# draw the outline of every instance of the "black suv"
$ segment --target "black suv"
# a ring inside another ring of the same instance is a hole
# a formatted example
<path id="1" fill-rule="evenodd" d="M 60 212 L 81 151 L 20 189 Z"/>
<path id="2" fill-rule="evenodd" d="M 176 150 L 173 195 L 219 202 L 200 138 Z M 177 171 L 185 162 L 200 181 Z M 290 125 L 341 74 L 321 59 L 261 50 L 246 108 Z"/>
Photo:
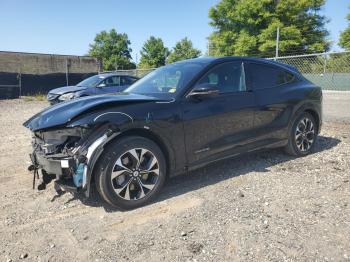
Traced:
<path id="1" fill-rule="evenodd" d="M 218 160 L 261 148 L 284 147 L 288 153 L 297 156 L 303 156 L 311 152 L 321 127 L 322 90 L 307 80 L 293 67 L 268 60 L 240 57 L 225 57 L 223 58 L 201 58 L 183 61 L 161 67 L 130 86 L 124 93 L 86 97 L 53 106 L 37 114 L 23 124 L 33 131 L 32 170 L 42 169 L 44 184 L 54 176 L 56 189 L 85 192 L 88 197 L 90 190 L 91 182 L 95 181 L 97 188 L 103 199 L 114 206 L 125 209 L 135 208 L 146 203 L 156 196 L 162 188 L 167 177 L 182 173 Z"/>

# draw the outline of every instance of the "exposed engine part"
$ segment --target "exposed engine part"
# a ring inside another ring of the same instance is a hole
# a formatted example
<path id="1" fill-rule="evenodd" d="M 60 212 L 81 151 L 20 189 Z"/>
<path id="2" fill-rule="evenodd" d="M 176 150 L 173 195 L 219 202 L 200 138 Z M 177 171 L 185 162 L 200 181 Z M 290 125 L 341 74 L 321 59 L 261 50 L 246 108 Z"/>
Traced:
<path id="1" fill-rule="evenodd" d="M 69 148 L 74 146 L 87 132 L 85 129 L 79 127 L 75 128 L 69 128 L 60 130 L 50 131 L 39 132 L 35 132 L 32 141 L 34 149 L 36 149 L 40 151 L 46 155 L 51 154 L 61 153 L 64 148 Z"/>
<path id="2" fill-rule="evenodd" d="M 73 181 L 76 187 L 81 187 L 83 183 L 83 177 L 84 173 L 85 165 L 84 163 L 80 163 L 75 171 L 75 173 L 73 175 Z"/>

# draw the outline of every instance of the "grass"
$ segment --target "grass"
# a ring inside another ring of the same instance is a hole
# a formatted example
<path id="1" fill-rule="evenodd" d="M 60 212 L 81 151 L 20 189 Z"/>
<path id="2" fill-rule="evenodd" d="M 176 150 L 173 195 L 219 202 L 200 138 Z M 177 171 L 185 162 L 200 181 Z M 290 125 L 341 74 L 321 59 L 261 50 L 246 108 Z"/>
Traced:
<path id="1" fill-rule="evenodd" d="M 28 102 L 29 101 L 46 101 L 46 95 L 44 94 L 38 93 L 40 94 L 36 94 L 31 96 L 24 96 L 22 97 L 24 101 Z"/>

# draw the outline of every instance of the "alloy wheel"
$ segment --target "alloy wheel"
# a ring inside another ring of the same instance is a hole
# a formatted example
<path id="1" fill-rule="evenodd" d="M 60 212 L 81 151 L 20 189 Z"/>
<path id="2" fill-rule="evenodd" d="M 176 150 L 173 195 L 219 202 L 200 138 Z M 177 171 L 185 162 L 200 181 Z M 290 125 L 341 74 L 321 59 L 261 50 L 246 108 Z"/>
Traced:
<path id="1" fill-rule="evenodd" d="M 314 125 L 312 120 L 307 117 L 303 117 L 299 122 L 296 127 L 295 136 L 296 145 L 301 152 L 306 152 L 310 149 L 314 142 L 315 136 L 315 130 Z"/>
<path id="2" fill-rule="evenodd" d="M 113 168 L 111 176 L 111 181 L 113 189 L 118 196 L 126 200 L 138 200 L 143 198 L 153 190 L 157 183 L 159 176 L 159 161 L 151 151 L 143 148 L 135 148 L 127 151 L 118 158 Z"/>

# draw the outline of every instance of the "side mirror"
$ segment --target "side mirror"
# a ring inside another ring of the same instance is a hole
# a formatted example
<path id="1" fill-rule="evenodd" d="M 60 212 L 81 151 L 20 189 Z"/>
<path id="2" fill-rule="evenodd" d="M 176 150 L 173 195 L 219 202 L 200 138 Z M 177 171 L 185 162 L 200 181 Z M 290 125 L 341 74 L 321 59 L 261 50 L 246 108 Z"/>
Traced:
<path id="1" fill-rule="evenodd" d="M 99 88 L 106 87 L 106 84 L 104 83 L 102 83 L 97 86 Z"/>
<path id="2" fill-rule="evenodd" d="M 195 97 L 212 96 L 217 95 L 219 92 L 216 85 L 212 84 L 206 83 L 205 84 L 201 84 L 194 87 L 194 89 L 186 96 L 189 97 Z"/>

